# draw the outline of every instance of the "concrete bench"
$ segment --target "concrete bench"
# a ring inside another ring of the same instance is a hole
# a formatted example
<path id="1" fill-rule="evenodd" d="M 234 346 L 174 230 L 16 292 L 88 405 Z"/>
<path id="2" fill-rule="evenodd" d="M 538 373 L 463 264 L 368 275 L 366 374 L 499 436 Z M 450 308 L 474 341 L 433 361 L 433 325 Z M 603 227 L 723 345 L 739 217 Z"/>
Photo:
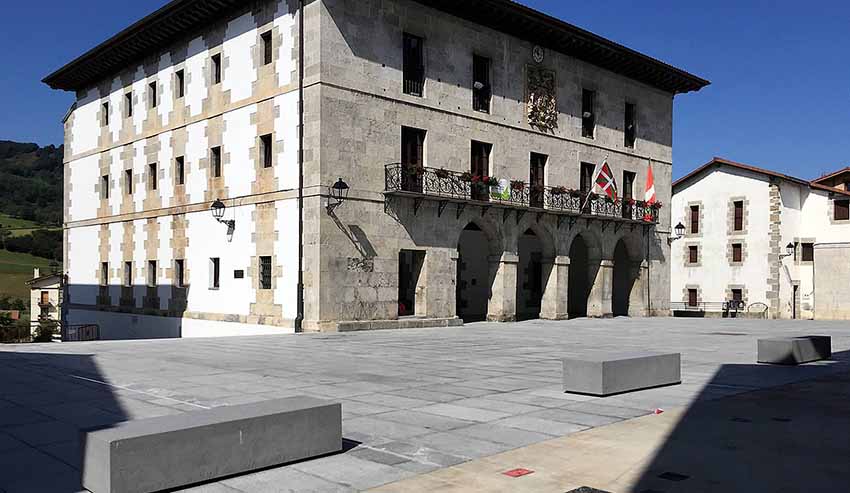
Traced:
<path id="1" fill-rule="evenodd" d="M 309 397 L 295 397 L 234 406 L 226 406 L 200 411 L 120 423 L 111 428 L 81 431 L 83 486 L 94 493 L 150 492 L 182 486 L 340 451 L 342 447 L 341 405 Z"/>
<path id="2" fill-rule="evenodd" d="M 757 346 L 757 362 L 764 363 L 794 365 L 831 358 L 831 338 L 827 336 L 803 336 L 801 337 L 788 337 L 759 339 Z"/>
<path id="3" fill-rule="evenodd" d="M 602 354 L 579 358 L 567 358 L 563 360 L 563 383 L 565 392 L 600 396 L 604 396 L 655 387 L 677 384 L 681 383 L 681 353 L 618 353 L 616 354 Z"/>

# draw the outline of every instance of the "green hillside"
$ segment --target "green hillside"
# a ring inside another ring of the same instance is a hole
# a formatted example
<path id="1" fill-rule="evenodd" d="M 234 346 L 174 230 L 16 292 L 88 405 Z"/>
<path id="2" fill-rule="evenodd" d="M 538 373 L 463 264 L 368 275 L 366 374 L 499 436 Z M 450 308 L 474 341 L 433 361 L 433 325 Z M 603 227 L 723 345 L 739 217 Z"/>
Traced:
<path id="1" fill-rule="evenodd" d="M 39 267 L 44 274 L 49 271 L 51 260 L 44 258 L 22 253 L 11 252 L 4 250 L 0 250 L 0 297 L 7 296 L 21 298 L 25 300 L 29 300 L 29 289 L 25 282 L 33 278 L 33 267 Z"/>

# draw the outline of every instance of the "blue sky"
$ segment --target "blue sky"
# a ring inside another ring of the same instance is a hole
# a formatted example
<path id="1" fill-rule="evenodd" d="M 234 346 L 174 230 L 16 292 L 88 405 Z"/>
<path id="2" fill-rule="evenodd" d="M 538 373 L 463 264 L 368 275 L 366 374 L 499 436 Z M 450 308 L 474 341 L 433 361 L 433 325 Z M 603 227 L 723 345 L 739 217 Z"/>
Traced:
<path id="1" fill-rule="evenodd" d="M 717 155 L 809 179 L 850 163 L 848 148 L 850 141 L 850 35 L 850 1 L 748 0 L 699 2 L 609 0 L 605 2 L 566 2 L 562 0 L 521 0 L 526 4 L 713 81 L 711 86 L 699 92 L 676 97 L 674 120 L 674 176 L 679 177 Z M 0 46 L 4 46 L 4 69 L 0 74 L 0 139 L 59 144 L 62 140 L 61 118 L 73 100 L 72 94 L 53 91 L 39 82 L 44 76 L 146 14 L 165 4 L 167 0 L 87 0 L 83 1 L 43 0 L 36 2 L 7 2 L 0 23 Z"/>

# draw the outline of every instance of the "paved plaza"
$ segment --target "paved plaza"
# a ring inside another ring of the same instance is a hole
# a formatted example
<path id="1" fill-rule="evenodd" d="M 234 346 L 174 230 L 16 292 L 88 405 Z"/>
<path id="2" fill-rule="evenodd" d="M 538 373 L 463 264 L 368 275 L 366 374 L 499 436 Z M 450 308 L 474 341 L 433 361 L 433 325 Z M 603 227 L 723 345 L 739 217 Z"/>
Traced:
<path id="1" fill-rule="evenodd" d="M 608 320 L 538 321 L 504 324 L 481 323 L 452 328 L 233 338 L 130 341 L 0 346 L 0 490 L 6 493 L 43 491 L 58 492 L 80 491 L 77 434 L 79 428 L 298 395 L 308 395 L 342 402 L 345 452 L 224 480 L 186 490 L 197 492 L 357 491 L 383 486 L 392 492 L 395 482 L 458 465 L 475 464 L 476 460 L 556 439 L 566 440 L 649 419 L 655 408 L 665 409 L 674 417 L 697 404 L 800 382 L 834 377 L 850 370 L 850 326 L 835 322 L 685 319 L 612 319 Z M 561 358 L 596 351 L 626 352 L 644 350 L 682 352 L 682 384 L 604 398 L 564 394 L 561 389 Z M 834 360 L 790 368 L 755 364 L 757 337 L 814 334 L 831 335 L 835 354 Z"/>

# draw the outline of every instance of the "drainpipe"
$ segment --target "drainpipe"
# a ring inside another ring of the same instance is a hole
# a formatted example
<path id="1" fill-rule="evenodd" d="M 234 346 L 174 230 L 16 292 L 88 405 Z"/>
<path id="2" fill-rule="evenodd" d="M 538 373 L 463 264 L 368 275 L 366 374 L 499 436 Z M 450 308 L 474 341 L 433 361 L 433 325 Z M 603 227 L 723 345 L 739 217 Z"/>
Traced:
<path id="1" fill-rule="evenodd" d="M 304 304 L 303 266 L 304 256 L 304 197 L 303 193 L 304 185 L 304 130 L 305 126 L 304 117 L 304 6 L 304 0 L 299 0 L 299 79 L 298 83 L 299 105 L 299 140 L 298 163 L 299 172 L 298 193 L 298 265 L 297 288 L 297 313 L 294 324 L 294 332 L 299 333 L 303 332 Z"/>

